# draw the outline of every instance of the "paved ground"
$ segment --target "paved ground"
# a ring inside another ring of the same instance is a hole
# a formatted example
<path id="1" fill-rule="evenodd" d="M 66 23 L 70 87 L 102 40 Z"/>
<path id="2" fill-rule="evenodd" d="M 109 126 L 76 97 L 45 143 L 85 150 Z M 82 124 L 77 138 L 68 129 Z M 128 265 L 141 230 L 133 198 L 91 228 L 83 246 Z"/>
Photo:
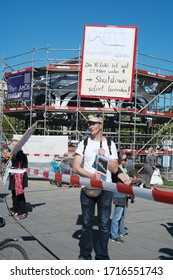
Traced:
<path id="1" fill-rule="evenodd" d="M 78 245 L 81 226 L 82 223 L 79 199 L 80 188 L 59 188 L 50 186 L 49 181 L 39 180 L 29 180 L 29 187 L 26 191 L 26 195 L 28 211 L 28 215 L 27 219 L 17 221 L 12 217 L 6 217 L 6 226 L 0 229 L 0 240 L 9 237 L 18 237 L 19 243 L 23 246 L 31 260 L 53 260 L 57 259 L 66 260 L 77 260 L 79 250 Z M 146 260 L 173 259 L 173 205 L 166 204 L 148 201 L 137 197 L 134 204 L 130 204 L 126 216 L 126 225 L 130 234 L 124 238 L 124 244 L 118 244 L 111 241 L 109 243 L 110 258 L 114 260 Z M 7 206 L 11 207 L 11 194 L 1 186 L 0 189 L 0 213 L 4 216 L 8 213 Z M 94 235 L 97 235 L 97 218 L 95 217 Z"/>

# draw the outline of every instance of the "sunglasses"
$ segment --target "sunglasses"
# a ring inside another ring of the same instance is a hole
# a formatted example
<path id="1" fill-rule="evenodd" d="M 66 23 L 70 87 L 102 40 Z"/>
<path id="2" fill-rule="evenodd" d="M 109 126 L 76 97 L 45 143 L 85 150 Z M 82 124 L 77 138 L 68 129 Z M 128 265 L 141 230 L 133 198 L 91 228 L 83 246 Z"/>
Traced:
<path id="1" fill-rule="evenodd" d="M 123 159 L 122 157 L 122 161 L 127 161 L 127 158 Z"/>
<path id="2" fill-rule="evenodd" d="M 95 122 L 89 121 L 88 124 L 88 126 L 92 126 L 97 124 L 101 124 L 99 122 Z"/>

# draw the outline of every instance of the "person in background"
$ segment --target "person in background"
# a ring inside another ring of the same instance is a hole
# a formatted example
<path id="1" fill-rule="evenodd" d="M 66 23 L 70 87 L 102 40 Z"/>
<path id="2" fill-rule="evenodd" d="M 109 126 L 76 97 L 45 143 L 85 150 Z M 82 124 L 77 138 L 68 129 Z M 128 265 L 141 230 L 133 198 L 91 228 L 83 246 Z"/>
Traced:
<path id="1" fill-rule="evenodd" d="M 16 172 L 12 173 L 9 174 L 9 190 L 11 190 L 12 194 L 12 210 L 9 215 L 15 216 L 16 219 L 23 219 L 27 217 L 27 213 L 25 196 L 24 191 L 25 187 L 28 187 L 28 178 L 26 170 L 22 173 L 18 173 L 17 170 L 25 168 L 28 168 L 28 160 L 26 154 L 24 154 L 22 150 L 20 150 L 15 154 L 13 155 L 11 159 L 12 164 L 11 167 L 16 168 Z M 17 141 L 13 141 L 16 143 L 17 145 Z"/>
<path id="2" fill-rule="evenodd" d="M 150 185 L 150 181 L 153 173 L 156 168 L 155 163 L 155 157 L 154 150 L 151 146 L 148 150 L 147 157 L 146 155 L 145 163 L 143 167 L 143 171 L 142 182 L 140 185 L 141 188 L 144 187 L 150 188 L 151 187 Z"/>
<path id="3" fill-rule="evenodd" d="M 80 249 L 79 260 L 91 260 L 93 255 L 91 255 L 93 248 L 95 251 L 95 260 L 109 260 L 108 246 L 110 231 L 110 219 L 112 199 L 112 192 L 110 191 L 97 189 L 93 192 L 100 191 L 96 196 L 90 196 L 86 191 L 86 187 L 82 187 L 81 190 L 80 198 L 83 222 L 79 244 Z M 106 182 L 112 182 L 111 177 L 111 172 L 116 172 L 118 169 L 118 160 L 117 152 L 115 144 L 111 141 L 110 151 L 108 146 L 107 139 L 102 135 L 103 125 L 103 120 L 98 116 L 91 116 L 88 120 L 88 126 L 90 134 L 86 148 L 83 155 L 84 147 L 84 139 L 80 142 L 75 152 L 75 155 L 73 163 L 73 172 L 74 172 L 83 177 L 92 179 L 101 180 L 101 175 L 99 171 L 93 167 L 94 162 L 97 155 L 105 156 L 108 160 L 108 168 L 106 172 Z M 92 240 L 93 231 L 93 225 L 95 210 L 97 204 L 98 216 L 98 228 L 99 228 L 96 245 Z"/>
<path id="4" fill-rule="evenodd" d="M 122 237 L 128 234 L 124 224 L 126 209 L 128 206 L 128 195 L 120 193 L 113 193 L 113 204 L 115 205 L 114 212 L 112 218 L 110 235 L 110 239 L 115 242 L 120 243 L 124 243 L 123 239 L 120 237 Z M 125 166 L 127 160 L 127 156 L 124 151 L 123 152 L 122 150 L 118 152 L 119 163 L 119 167 L 117 172 L 116 173 L 112 173 L 112 182 L 118 183 L 119 184 L 123 184 L 130 185 L 132 181 L 131 182 L 131 178 L 128 175 L 127 170 Z"/>

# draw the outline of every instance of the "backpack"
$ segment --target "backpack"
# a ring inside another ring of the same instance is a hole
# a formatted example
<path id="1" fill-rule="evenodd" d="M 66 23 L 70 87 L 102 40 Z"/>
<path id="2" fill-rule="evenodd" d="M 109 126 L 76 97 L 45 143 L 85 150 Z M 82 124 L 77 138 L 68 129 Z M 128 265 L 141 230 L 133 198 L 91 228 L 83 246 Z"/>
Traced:
<path id="1" fill-rule="evenodd" d="M 111 148 L 111 139 L 110 138 L 106 138 L 107 142 L 107 143 L 109 150 L 110 155 L 112 155 Z M 86 148 L 86 147 L 88 143 L 88 138 L 87 136 L 84 140 L 84 144 L 83 155 L 84 155 Z"/>

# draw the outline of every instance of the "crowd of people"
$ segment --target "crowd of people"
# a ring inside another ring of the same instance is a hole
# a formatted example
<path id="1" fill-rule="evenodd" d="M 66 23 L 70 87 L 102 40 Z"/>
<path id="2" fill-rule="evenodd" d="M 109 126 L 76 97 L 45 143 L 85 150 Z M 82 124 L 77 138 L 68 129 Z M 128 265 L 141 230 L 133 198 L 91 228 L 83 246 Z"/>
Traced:
<path id="1" fill-rule="evenodd" d="M 79 260 L 91 260 L 93 250 L 95 251 L 95 260 L 109 260 L 108 244 L 109 240 L 119 243 L 124 243 L 124 237 L 129 233 L 125 225 L 125 217 L 129 199 L 130 199 L 132 203 L 135 201 L 135 197 L 124 194 L 96 188 L 95 189 L 82 186 L 80 194 L 80 199 L 83 222 L 79 244 Z M 126 167 L 127 165 L 127 155 L 123 150 L 117 151 L 116 145 L 112 140 L 108 141 L 103 135 L 103 119 L 99 116 L 90 116 L 87 120 L 89 135 L 86 142 L 84 138 L 78 145 L 76 149 L 72 167 L 72 173 L 82 177 L 99 180 L 103 180 L 107 182 L 114 182 L 120 184 L 124 184 L 128 186 L 132 184 L 133 179 Z M 16 219 L 23 219 L 27 217 L 27 210 L 24 190 L 28 185 L 28 180 L 27 173 L 24 169 L 28 167 L 28 162 L 26 154 L 24 154 L 22 150 L 20 150 L 11 157 L 11 167 L 21 172 L 11 172 L 9 179 L 9 190 L 11 190 L 12 196 L 12 206 L 10 214 L 11 216 L 15 216 Z M 149 187 L 152 174 L 155 168 L 156 169 L 153 148 L 149 149 L 143 169 L 143 179 L 140 187 Z M 98 231 L 96 244 L 93 241 L 93 224 L 96 207 L 97 205 L 98 227 Z M 112 214 L 112 205 L 114 205 L 114 209 Z"/>

